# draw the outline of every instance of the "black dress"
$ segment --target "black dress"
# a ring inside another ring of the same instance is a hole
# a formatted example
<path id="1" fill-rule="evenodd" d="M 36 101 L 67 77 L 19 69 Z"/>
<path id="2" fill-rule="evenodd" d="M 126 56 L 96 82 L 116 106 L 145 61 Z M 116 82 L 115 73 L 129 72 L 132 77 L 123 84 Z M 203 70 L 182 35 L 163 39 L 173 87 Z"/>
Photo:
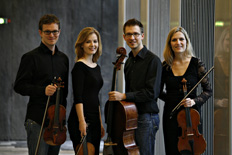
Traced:
<path id="1" fill-rule="evenodd" d="M 186 71 L 183 76 L 175 76 L 172 71 L 170 67 L 166 64 L 166 62 L 163 63 L 162 80 L 162 88 L 166 85 L 166 92 L 162 92 L 160 96 L 160 97 L 165 103 L 163 115 L 163 124 L 164 138 L 166 154 L 169 155 L 176 155 L 180 154 L 178 150 L 178 138 L 181 134 L 181 128 L 178 127 L 177 116 L 178 112 L 183 109 L 183 105 L 173 116 L 171 120 L 170 118 L 170 114 L 171 112 L 176 106 L 184 97 L 183 89 L 183 85 L 181 82 L 184 77 L 187 81 L 187 90 L 190 91 L 195 85 L 204 75 L 206 72 L 204 65 L 200 60 L 194 57 L 192 57 L 190 61 L 189 65 Z M 192 107 L 195 109 L 200 113 L 201 107 L 212 94 L 212 91 L 209 82 L 208 78 L 205 78 L 201 83 L 201 85 L 203 90 L 201 94 L 197 96 L 196 93 L 196 89 L 187 97 L 193 99 L 194 99 L 195 103 L 197 104 Z M 200 133 L 202 129 L 199 125 L 199 131 Z"/>
<path id="2" fill-rule="evenodd" d="M 73 70 L 72 71 L 72 81 L 73 87 L 74 103 L 71 110 L 68 120 L 68 129 L 70 136 L 71 141 L 72 139 L 74 149 L 76 149 L 76 147 L 80 142 L 81 138 L 80 134 L 78 117 L 76 112 L 75 105 L 78 103 L 83 103 L 84 114 L 86 122 L 86 123 L 90 124 L 88 126 L 87 141 L 93 144 L 95 148 L 95 154 L 97 155 L 99 154 L 99 150 L 101 135 L 101 124 L 99 114 L 99 97 L 98 99 L 99 92 L 103 84 L 103 80 L 101 74 L 100 68 L 98 65 L 94 68 L 92 68 L 88 66 L 82 62 L 77 62 L 74 66 Z"/>
<path id="3" fill-rule="evenodd" d="M 220 107 L 216 104 L 214 109 L 214 153 L 215 155 L 220 154 L 229 154 L 229 120 L 229 108 L 227 107 Z M 214 73 L 214 92 L 215 104 L 219 100 L 225 99 L 229 99 L 229 77 L 228 73 L 225 72 L 229 70 L 229 68 L 225 65 L 230 65 L 224 61 L 230 62 L 229 59 L 229 55 L 225 53 L 224 53 L 223 57 L 215 57 L 214 66 L 215 66 Z M 223 61 L 224 62 L 222 65 L 221 61 Z"/>

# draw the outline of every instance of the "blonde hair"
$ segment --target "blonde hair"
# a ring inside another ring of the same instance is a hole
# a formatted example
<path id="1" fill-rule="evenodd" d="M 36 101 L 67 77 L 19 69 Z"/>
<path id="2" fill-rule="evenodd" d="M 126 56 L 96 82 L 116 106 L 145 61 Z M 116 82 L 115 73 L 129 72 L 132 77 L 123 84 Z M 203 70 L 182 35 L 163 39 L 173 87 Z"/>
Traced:
<path id="1" fill-rule="evenodd" d="M 97 51 L 93 56 L 92 62 L 93 60 L 93 62 L 97 62 L 97 61 L 101 55 L 102 53 L 102 46 L 100 34 L 95 28 L 91 27 L 87 27 L 83 29 L 82 29 L 79 34 L 75 44 L 75 50 L 76 56 L 75 61 L 77 61 L 84 56 L 84 51 L 82 47 L 81 47 L 84 43 L 88 37 L 89 35 L 93 34 L 93 33 L 97 35 L 98 41 L 98 47 Z"/>
<path id="2" fill-rule="evenodd" d="M 174 34 L 178 32 L 184 33 L 182 34 L 185 36 L 186 42 L 186 49 L 184 53 L 185 56 L 194 56 L 193 51 L 192 45 L 190 41 L 189 37 L 185 29 L 181 27 L 173 27 L 175 28 L 171 29 L 166 40 L 165 48 L 164 49 L 163 54 L 165 62 L 170 66 L 171 66 L 174 58 L 175 57 L 174 52 L 171 47 L 171 40 Z"/>
<path id="3" fill-rule="evenodd" d="M 230 34 L 230 27 L 228 27 L 224 29 L 221 34 L 217 43 L 216 47 L 215 56 L 223 56 L 225 52 L 224 49 L 225 51 L 224 46 L 224 41 L 227 35 Z"/>

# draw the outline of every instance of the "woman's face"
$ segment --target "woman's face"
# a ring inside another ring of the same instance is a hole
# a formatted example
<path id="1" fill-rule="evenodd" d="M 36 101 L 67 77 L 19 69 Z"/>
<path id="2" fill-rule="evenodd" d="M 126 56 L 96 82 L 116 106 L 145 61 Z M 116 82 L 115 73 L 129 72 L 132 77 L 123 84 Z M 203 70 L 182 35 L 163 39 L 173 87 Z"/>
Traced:
<path id="1" fill-rule="evenodd" d="M 227 34 L 226 35 L 223 41 L 223 47 L 225 52 L 229 52 L 230 50 L 230 34 L 229 33 Z"/>
<path id="2" fill-rule="evenodd" d="M 84 51 L 84 54 L 87 55 L 93 55 L 97 52 L 99 44 L 97 35 L 94 33 L 93 33 L 89 35 L 86 40 L 83 44 L 82 47 Z"/>
<path id="3" fill-rule="evenodd" d="M 174 33 L 174 34 L 171 39 L 171 47 L 175 54 L 176 53 L 181 53 L 185 52 L 186 48 L 186 44 L 187 42 L 185 37 L 183 33 L 181 32 L 178 32 Z"/>

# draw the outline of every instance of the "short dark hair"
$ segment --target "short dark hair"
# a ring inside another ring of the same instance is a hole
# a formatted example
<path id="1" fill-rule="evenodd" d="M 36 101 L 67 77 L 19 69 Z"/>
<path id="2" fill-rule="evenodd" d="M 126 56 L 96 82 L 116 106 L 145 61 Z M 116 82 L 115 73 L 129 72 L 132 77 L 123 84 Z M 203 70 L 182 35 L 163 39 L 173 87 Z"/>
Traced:
<path id="1" fill-rule="evenodd" d="M 125 34 L 125 30 L 126 26 L 136 26 L 136 25 L 140 27 L 141 33 L 145 32 L 144 31 L 143 24 L 139 21 L 137 19 L 133 18 L 134 19 L 130 19 L 124 24 L 123 29 L 124 34 Z"/>
<path id="2" fill-rule="evenodd" d="M 60 21 L 59 20 L 55 15 L 51 14 L 47 14 L 45 15 L 40 18 L 39 25 L 39 30 L 43 31 L 42 30 L 44 24 L 49 24 L 56 23 L 57 24 L 59 29 L 60 29 Z"/>

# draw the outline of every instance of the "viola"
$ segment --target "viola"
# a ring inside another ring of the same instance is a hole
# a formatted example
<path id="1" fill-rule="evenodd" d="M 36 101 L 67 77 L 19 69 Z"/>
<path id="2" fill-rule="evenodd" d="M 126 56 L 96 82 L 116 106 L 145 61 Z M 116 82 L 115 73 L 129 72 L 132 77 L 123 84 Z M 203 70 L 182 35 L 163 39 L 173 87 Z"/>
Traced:
<path id="1" fill-rule="evenodd" d="M 177 139 L 179 139 L 178 144 L 178 148 L 179 152 L 186 151 L 193 153 L 191 154 L 194 155 L 198 155 L 203 154 L 206 148 L 206 143 L 204 138 L 203 135 L 200 134 L 198 130 L 198 126 L 200 123 L 200 116 L 197 110 L 193 109 L 194 108 L 184 107 L 186 108 L 182 110 L 178 113 L 177 118 L 178 125 L 180 126 L 182 130 L 182 135 Z M 187 94 L 187 87 L 186 83 L 187 81 L 184 77 L 182 81 L 183 85 L 183 90 L 185 97 Z"/>
<path id="2" fill-rule="evenodd" d="M 135 103 L 131 102 L 121 101 L 107 101 L 106 105 L 105 106 L 105 115 L 107 127 L 107 131 L 106 132 L 108 133 L 107 138 L 104 143 L 103 154 L 104 155 L 114 155 L 112 154 L 121 155 L 126 155 L 128 154 L 139 155 L 139 150 L 137 146 L 136 145 L 134 135 L 134 131 L 137 127 L 137 120 L 138 116 L 137 109 Z M 117 71 L 121 69 L 121 65 L 123 61 L 126 56 L 126 52 L 125 48 L 121 47 L 117 47 L 116 53 L 120 55 L 114 64 L 114 68 L 113 75 L 111 91 L 115 91 L 116 89 L 116 77 Z"/>
<path id="3" fill-rule="evenodd" d="M 64 143 L 66 139 L 66 133 L 67 129 L 65 125 L 64 124 L 66 116 L 66 111 L 65 107 L 60 104 L 60 89 L 63 88 L 64 88 L 64 82 L 61 81 L 63 80 L 59 77 L 57 80 L 57 82 L 55 84 L 57 85 L 56 104 L 49 107 L 47 113 L 47 117 L 49 120 L 49 124 L 47 128 L 46 127 L 44 133 L 43 137 L 45 142 L 50 145 L 57 146 L 55 145 L 60 145 Z"/>

